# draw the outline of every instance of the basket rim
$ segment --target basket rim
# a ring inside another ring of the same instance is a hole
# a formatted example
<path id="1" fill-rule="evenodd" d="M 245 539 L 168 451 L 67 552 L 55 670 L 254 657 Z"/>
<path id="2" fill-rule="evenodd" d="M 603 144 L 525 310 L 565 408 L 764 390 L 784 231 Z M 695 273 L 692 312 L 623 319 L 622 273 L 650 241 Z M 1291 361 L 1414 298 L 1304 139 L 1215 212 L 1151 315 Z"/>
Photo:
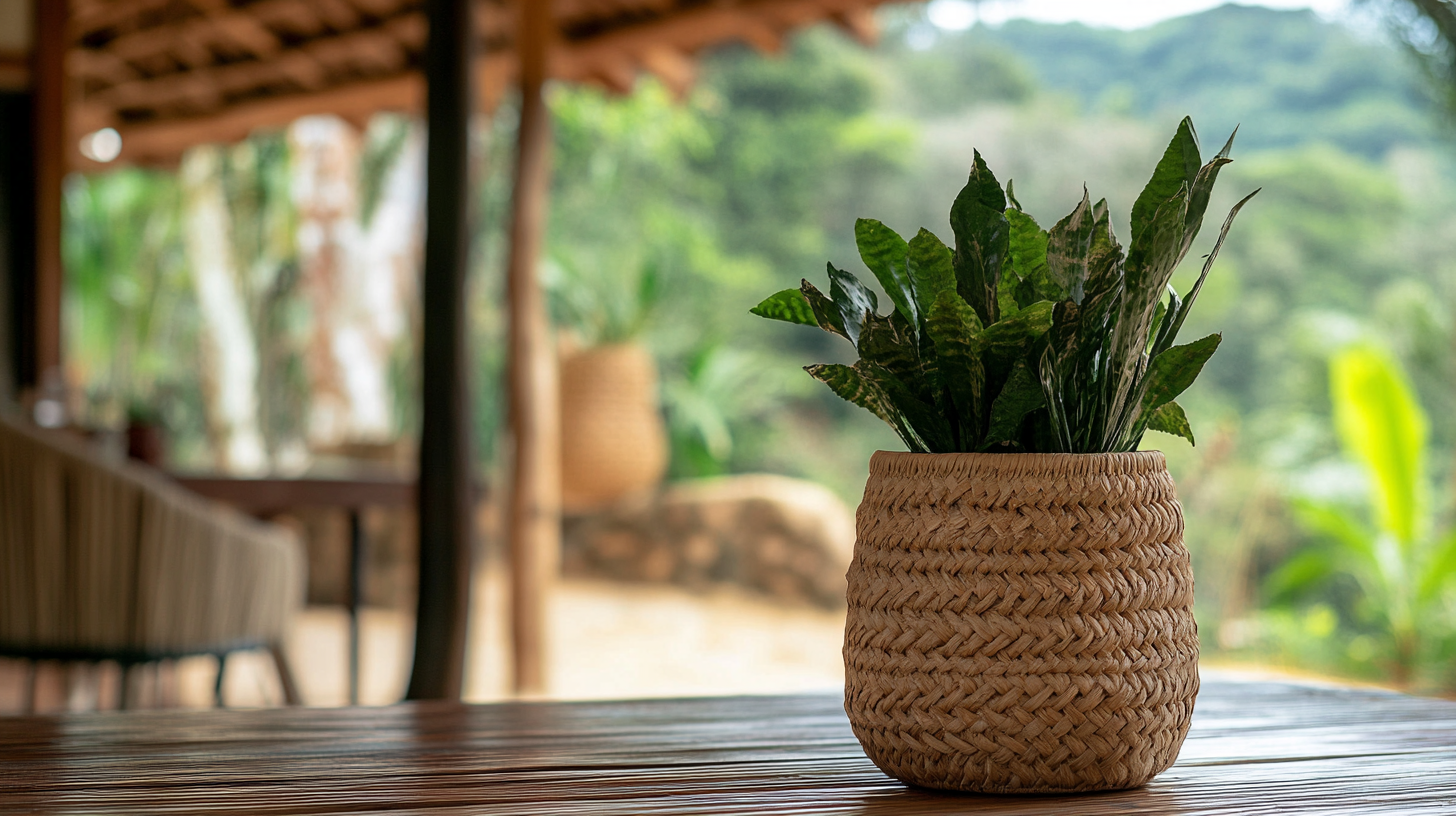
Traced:
<path id="1" fill-rule="evenodd" d="M 873 476 L 910 476 L 995 474 L 1000 476 L 1027 475 L 1155 474 L 1167 472 L 1166 458 L 1161 451 L 1148 451 L 1096 453 L 922 453 L 880 450 L 871 455 L 869 470 Z"/>

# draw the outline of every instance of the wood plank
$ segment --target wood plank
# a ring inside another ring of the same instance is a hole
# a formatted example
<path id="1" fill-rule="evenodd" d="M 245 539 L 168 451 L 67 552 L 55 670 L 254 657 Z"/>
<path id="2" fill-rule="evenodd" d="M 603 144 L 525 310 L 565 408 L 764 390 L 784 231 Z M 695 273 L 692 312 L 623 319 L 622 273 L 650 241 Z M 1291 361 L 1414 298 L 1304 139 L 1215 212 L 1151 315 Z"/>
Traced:
<path id="1" fill-rule="evenodd" d="M 276 814 L 645 814 L 668 813 L 1047 814 L 1348 814 L 1451 813 L 1456 799 L 1456 704 L 1376 691 L 1214 680 L 1205 684 L 1183 754 L 1175 767 L 1141 790 L 1073 797 L 991 797 L 910 790 L 878 772 L 859 749 L 835 695 L 475 706 L 428 702 L 387 708 L 94 714 L 0 721 L 0 812 Z"/>
<path id="2" fill-rule="evenodd" d="M 463 685 L 473 539 L 473 499 L 470 373 L 466 311 L 470 229 L 468 214 L 470 203 L 469 127 L 472 109 L 471 22 L 468 0 L 430 0 L 426 6 L 429 23 L 429 45 L 426 51 L 427 107 L 426 225 L 422 311 L 422 420 L 419 468 L 419 581 L 414 660 L 406 697 L 410 699 L 459 699 Z"/>

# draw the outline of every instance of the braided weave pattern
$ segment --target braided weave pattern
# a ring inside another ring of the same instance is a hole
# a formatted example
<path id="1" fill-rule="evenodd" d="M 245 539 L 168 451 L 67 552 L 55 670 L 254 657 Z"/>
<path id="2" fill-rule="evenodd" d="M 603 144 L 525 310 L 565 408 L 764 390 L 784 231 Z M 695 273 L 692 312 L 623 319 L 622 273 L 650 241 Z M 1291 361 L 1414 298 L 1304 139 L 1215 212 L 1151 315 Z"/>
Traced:
<path id="1" fill-rule="evenodd" d="M 997 793 L 1069 792 L 1124 789 L 1142 785 L 1172 764 L 1186 735 L 1199 683 L 1191 563 L 1184 545 L 1182 512 L 1162 453 L 1070 454 L 921 454 L 877 452 L 857 518 L 857 542 L 848 577 L 845 708 L 856 735 L 874 763 L 894 778 L 925 787 Z"/>

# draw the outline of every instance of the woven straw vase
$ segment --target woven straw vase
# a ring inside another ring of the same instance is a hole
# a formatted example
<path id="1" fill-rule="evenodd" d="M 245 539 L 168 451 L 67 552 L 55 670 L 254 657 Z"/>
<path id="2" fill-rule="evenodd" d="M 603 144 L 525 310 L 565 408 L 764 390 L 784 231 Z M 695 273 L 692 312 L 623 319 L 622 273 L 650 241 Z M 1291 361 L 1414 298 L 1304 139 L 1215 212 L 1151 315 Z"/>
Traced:
<path id="1" fill-rule="evenodd" d="M 569 509 L 582 510 L 602 506 L 630 494 L 651 489 L 661 481 L 669 461 L 666 431 L 657 403 L 657 369 L 649 352 L 639 345 L 627 343 L 590 348 L 563 358 L 560 369 L 562 472 L 563 501 Z"/>
<path id="2" fill-rule="evenodd" d="M 857 518 L 857 540 L 848 578 L 845 707 L 857 738 L 878 768 L 905 782 L 932 788 L 995 793 L 1087 792 L 1138 787 L 1173 764 L 1186 735 L 1199 685 L 1190 557 L 1182 542 L 1183 516 L 1162 453 L 1069 454 L 920 454 L 877 452 Z"/>

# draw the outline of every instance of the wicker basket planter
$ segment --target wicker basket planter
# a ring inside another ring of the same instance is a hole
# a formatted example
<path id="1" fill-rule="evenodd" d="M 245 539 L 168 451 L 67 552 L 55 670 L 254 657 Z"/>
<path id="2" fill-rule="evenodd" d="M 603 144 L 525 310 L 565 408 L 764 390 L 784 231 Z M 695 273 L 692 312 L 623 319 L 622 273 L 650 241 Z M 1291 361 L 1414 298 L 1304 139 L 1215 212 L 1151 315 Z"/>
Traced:
<path id="1" fill-rule="evenodd" d="M 568 509 L 583 510 L 603 506 L 630 494 L 655 488 L 662 479 L 669 461 L 665 427 L 657 405 L 657 369 L 649 352 L 638 344 L 624 343 L 584 349 L 565 358 L 560 365 L 563 500 Z"/>
<path id="2" fill-rule="evenodd" d="M 1154 452 L 1103 454 L 921 454 L 876 452 L 858 513 L 856 550 L 848 576 L 845 706 L 855 733 L 875 765 L 904 782 L 932 788 L 998 793 L 1051 793 L 1126 789 L 1144 784 L 1173 763 L 1186 735 L 1199 685 L 1190 557 L 1182 542 L 1183 516 L 1162 454 Z"/>

